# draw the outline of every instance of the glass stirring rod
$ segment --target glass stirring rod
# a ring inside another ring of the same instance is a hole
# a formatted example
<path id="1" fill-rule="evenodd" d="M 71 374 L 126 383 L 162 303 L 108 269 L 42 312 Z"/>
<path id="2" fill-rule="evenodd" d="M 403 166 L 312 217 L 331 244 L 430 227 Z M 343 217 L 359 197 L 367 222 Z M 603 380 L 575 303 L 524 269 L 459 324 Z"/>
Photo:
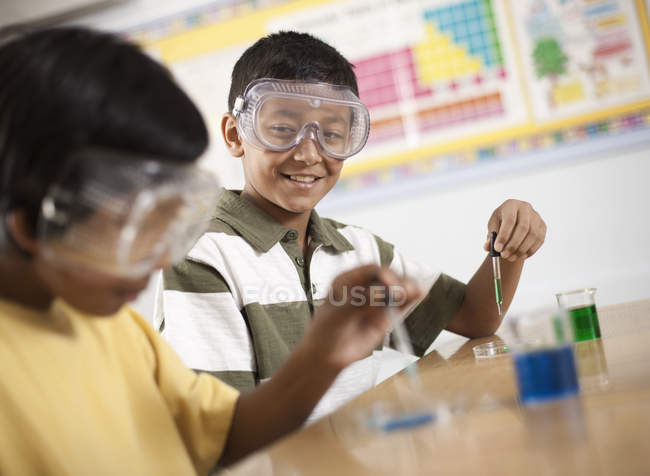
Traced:
<path id="1" fill-rule="evenodd" d="M 403 316 L 401 316 L 393 296 L 389 287 L 386 287 L 386 303 L 388 316 L 393 328 L 393 337 L 397 350 L 403 354 L 412 356 L 416 355 L 414 351 L 407 331 L 403 322 Z M 416 362 L 411 362 L 406 368 L 406 372 L 409 378 L 411 388 L 416 391 L 421 389 L 421 383 L 418 372 Z"/>
<path id="2" fill-rule="evenodd" d="M 494 280 L 495 294 L 496 302 L 499 316 L 502 317 L 502 309 L 501 309 L 503 301 L 502 294 L 501 280 L 500 259 L 500 252 L 497 252 L 494 248 L 494 246 L 497 234 L 496 232 L 491 232 L 490 241 L 490 254 L 492 262 L 493 276 Z"/>

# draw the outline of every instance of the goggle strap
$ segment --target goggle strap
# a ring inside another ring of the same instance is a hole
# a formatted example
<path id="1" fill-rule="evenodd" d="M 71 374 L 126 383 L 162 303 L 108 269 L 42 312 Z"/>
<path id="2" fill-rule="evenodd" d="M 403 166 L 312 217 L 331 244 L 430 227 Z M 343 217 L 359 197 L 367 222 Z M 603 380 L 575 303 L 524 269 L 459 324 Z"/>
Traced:
<path id="1" fill-rule="evenodd" d="M 233 109 L 233 115 L 236 117 L 244 110 L 245 106 L 245 100 L 242 96 L 238 96 L 235 101 L 235 103 Z"/>

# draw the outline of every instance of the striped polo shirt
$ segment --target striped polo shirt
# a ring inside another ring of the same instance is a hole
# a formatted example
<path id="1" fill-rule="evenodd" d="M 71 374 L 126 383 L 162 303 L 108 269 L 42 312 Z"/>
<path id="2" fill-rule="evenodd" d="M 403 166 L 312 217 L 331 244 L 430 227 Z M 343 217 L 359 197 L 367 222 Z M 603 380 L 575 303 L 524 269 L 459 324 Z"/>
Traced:
<path id="1" fill-rule="evenodd" d="M 416 354 L 420 357 L 448 323 L 462 303 L 465 293 L 464 284 L 444 274 L 432 271 L 421 264 L 407 260 L 390 244 L 360 227 L 346 225 L 321 217 L 312 210 L 309 226 L 310 245 L 304 254 L 299 243 L 297 230 L 285 227 L 234 191 L 223 190 L 208 229 L 196 243 L 182 262 L 164 271 L 157 290 L 153 323 L 190 368 L 212 374 L 241 391 L 247 391 L 269 378 L 282 366 L 310 324 L 315 308 L 327 298 L 330 286 L 335 277 L 348 270 L 366 264 L 388 266 L 399 275 L 408 275 L 429 292 L 404 321 Z M 323 416 L 375 384 L 381 363 L 381 344 L 375 352 L 347 367 L 320 401 L 310 418 Z M 393 347 L 389 334 L 382 345 Z"/>

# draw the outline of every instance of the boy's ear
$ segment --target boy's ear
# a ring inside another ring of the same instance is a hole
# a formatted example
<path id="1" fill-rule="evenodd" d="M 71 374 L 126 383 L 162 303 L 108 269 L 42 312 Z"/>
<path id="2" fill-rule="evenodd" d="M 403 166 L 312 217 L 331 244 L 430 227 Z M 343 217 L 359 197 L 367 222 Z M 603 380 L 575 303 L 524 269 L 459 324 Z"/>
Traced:
<path id="1" fill-rule="evenodd" d="M 221 126 L 222 135 L 228 150 L 233 157 L 242 157 L 244 154 L 244 149 L 241 137 L 240 137 L 236 127 L 236 118 L 229 112 L 222 115 Z"/>
<path id="2" fill-rule="evenodd" d="M 24 210 L 16 210 L 8 213 L 5 218 L 7 229 L 11 236 L 11 238 L 20 249 L 29 254 L 35 254 L 38 247 L 37 241 L 31 232 L 27 222 L 26 214 Z"/>

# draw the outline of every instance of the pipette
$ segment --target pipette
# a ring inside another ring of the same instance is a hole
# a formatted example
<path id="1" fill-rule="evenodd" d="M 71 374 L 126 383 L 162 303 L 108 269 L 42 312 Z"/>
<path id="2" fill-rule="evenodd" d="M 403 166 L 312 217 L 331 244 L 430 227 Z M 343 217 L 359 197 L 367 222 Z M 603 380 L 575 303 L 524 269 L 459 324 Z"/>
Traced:
<path id="1" fill-rule="evenodd" d="M 490 243 L 490 254 L 492 262 L 493 275 L 494 281 L 496 304 L 497 304 L 498 314 L 501 318 L 502 314 L 502 309 L 501 309 L 503 301 L 502 294 L 501 280 L 500 259 L 500 252 L 497 252 L 494 248 L 494 246 L 497 234 L 496 232 L 491 232 Z"/>

